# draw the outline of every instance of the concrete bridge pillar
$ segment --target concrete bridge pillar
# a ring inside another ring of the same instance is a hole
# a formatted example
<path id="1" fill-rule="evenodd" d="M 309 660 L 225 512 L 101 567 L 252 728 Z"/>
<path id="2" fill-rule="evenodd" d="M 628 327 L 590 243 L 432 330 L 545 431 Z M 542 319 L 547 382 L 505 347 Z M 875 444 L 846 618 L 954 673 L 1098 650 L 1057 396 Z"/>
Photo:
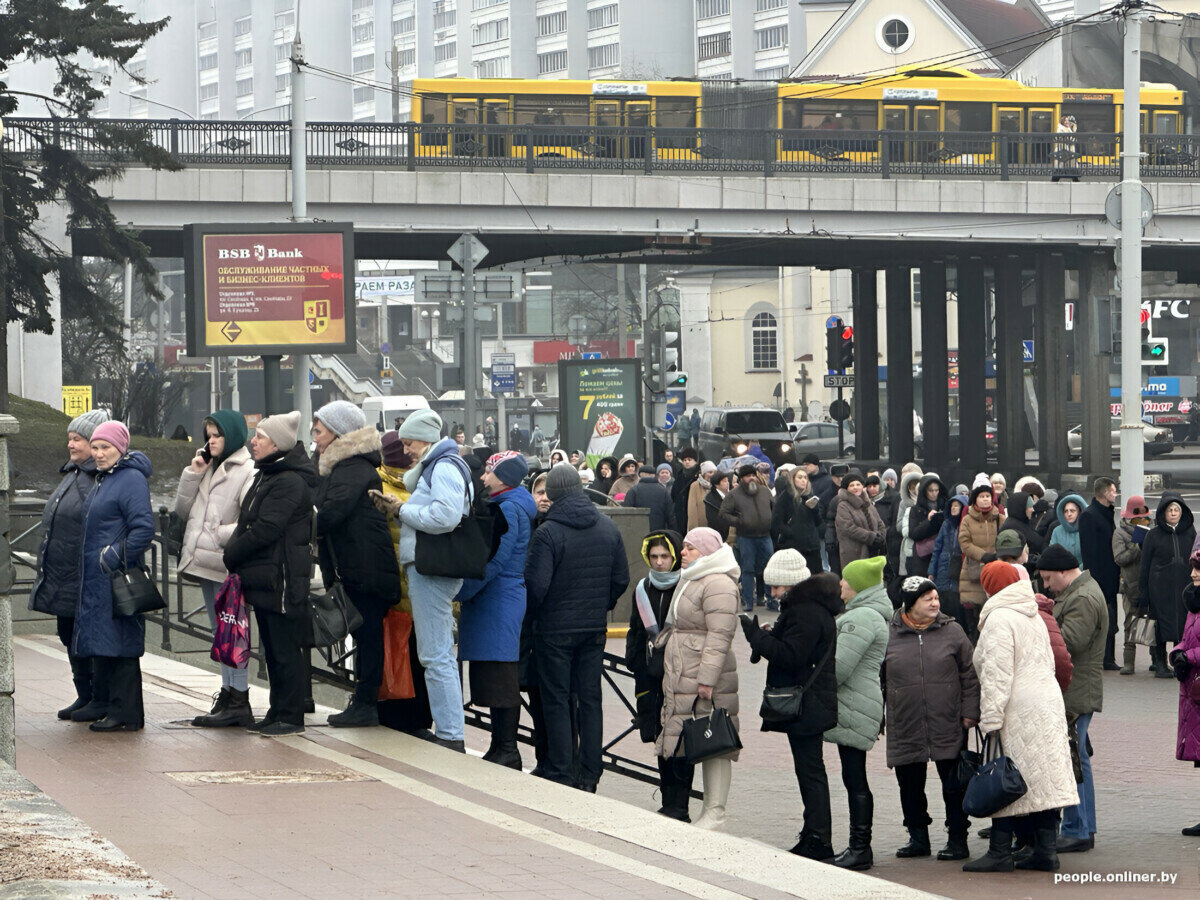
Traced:
<path id="1" fill-rule="evenodd" d="M 907 267 L 894 266 L 886 269 L 886 282 L 888 385 L 887 397 L 888 419 L 888 457 L 893 466 L 899 466 L 914 459 L 913 420 L 914 405 L 911 270 Z"/>
<path id="2" fill-rule="evenodd" d="M 1067 454 L 1066 384 L 1067 376 L 1065 361 L 1065 261 L 1062 253 L 1040 253 L 1036 262 L 1037 303 L 1034 316 L 1037 364 L 1036 391 L 1038 402 L 1038 468 L 1052 485 L 1057 485 L 1066 468 Z"/>
<path id="3" fill-rule="evenodd" d="M 878 306 L 876 269 L 853 269 L 852 274 L 852 305 L 855 330 L 855 370 L 857 374 L 854 395 L 854 418 L 857 458 L 865 460 L 881 459 L 878 366 Z M 823 372 L 825 368 L 823 360 L 816 368 Z M 821 349 L 813 355 L 823 354 L 825 350 Z"/>
<path id="4" fill-rule="evenodd" d="M 1005 256 L 994 259 L 995 289 L 997 390 L 996 395 L 999 470 L 1005 474 L 1010 484 L 1025 471 L 1023 380 L 1023 365 L 1022 342 L 1025 338 L 1024 313 L 1021 303 L 1022 270 L 1020 257 Z"/>
<path id="5" fill-rule="evenodd" d="M 987 308 L 985 292 L 983 259 L 977 257 L 959 258 L 956 266 L 958 303 L 959 438 L 957 458 L 961 466 L 976 472 L 984 470 L 987 465 L 986 445 L 985 362 L 987 354 L 986 341 L 986 326 Z"/>
<path id="6" fill-rule="evenodd" d="M 921 325 L 923 416 L 923 461 L 926 470 L 943 471 L 949 462 L 948 429 L 948 346 L 946 284 L 946 265 L 943 260 L 924 264 L 920 267 L 921 277 Z"/>
<path id="7" fill-rule="evenodd" d="M 1111 342 L 1105 337 L 1111 329 L 1110 306 L 1101 299 L 1113 297 L 1112 253 L 1104 251 L 1081 253 L 1078 258 L 1079 296 L 1076 315 L 1075 354 L 1080 370 L 1082 413 L 1082 470 L 1089 478 L 1102 474 L 1111 475 L 1113 470 L 1111 440 L 1111 399 L 1109 387 L 1109 366 L 1111 359 Z"/>

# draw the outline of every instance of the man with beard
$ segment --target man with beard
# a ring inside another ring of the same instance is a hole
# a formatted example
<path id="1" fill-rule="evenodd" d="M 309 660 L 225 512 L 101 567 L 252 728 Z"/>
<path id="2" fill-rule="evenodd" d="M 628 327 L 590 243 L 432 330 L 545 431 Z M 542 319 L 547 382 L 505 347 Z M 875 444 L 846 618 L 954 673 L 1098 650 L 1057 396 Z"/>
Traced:
<path id="1" fill-rule="evenodd" d="M 772 497 L 769 489 L 760 482 L 755 465 L 746 464 L 738 470 L 738 485 L 722 502 L 720 511 L 738 531 L 736 549 L 741 570 L 742 602 L 746 612 L 752 612 L 755 605 L 756 579 L 761 576 L 773 551 L 770 534 L 772 518 Z"/>

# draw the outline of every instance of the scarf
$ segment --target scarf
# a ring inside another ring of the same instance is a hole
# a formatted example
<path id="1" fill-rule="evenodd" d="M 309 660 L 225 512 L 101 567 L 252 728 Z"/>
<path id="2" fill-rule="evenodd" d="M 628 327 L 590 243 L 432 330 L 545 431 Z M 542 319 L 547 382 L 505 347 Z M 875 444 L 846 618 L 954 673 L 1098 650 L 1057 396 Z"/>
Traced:
<path id="1" fill-rule="evenodd" d="M 915 631 L 920 632 L 926 630 L 929 626 L 933 624 L 933 621 L 923 624 L 918 624 L 911 618 L 907 612 L 901 610 L 901 617 L 904 624 Z"/>
<path id="2" fill-rule="evenodd" d="M 702 557 L 680 572 L 679 586 L 675 593 L 665 621 L 665 625 L 672 625 L 676 617 L 676 609 L 688 583 L 713 574 L 729 573 L 736 579 L 739 569 L 731 547 L 727 544 L 722 544 L 718 550 L 708 556 Z"/>
<path id="3" fill-rule="evenodd" d="M 703 475 L 699 475 L 696 480 L 700 485 L 705 492 L 711 489 L 711 482 L 703 477 Z"/>
<path id="4" fill-rule="evenodd" d="M 658 572 L 652 569 L 648 573 L 649 580 L 653 586 L 662 591 L 664 591 L 675 586 L 679 582 L 681 571 L 678 569 L 667 572 Z"/>
<path id="5" fill-rule="evenodd" d="M 421 457 L 406 473 L 403 478 L 405 487 L 410 494 L 414 493 L 419 482 L 421 474 L 423 470 L 425 460 L 428 456 L 430 452 L 436 444 L 432 444 L 426 450 Z"/>

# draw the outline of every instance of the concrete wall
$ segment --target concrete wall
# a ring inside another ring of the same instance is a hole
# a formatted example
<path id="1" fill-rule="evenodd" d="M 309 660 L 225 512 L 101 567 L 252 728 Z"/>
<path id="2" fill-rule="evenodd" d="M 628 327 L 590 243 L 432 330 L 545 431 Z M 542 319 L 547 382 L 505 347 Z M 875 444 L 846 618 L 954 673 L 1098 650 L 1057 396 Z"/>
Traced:
<path id="1" fill-rule="evenodd" d="M 600 510 L 607 515 L 617 526 L 622 538 L 630 571 L 630 585 L 620 598 L 609 618 L 610 625 L 621 626 L 629 623 L 633 607 L 633 588 L 639 580 L 647 575 L 648 568 L 641 556 L 641 547 L 643 539 L 649 531 L 649 511 L 644 509 L 616 507 L 601 507 Z"/>

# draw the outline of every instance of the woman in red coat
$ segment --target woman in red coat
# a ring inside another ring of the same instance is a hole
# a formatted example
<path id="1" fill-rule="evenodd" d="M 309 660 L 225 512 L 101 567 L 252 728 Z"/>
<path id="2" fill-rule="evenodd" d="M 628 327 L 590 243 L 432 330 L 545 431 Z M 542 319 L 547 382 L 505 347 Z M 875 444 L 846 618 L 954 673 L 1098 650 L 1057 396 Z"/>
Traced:
<path id="1" fill-rule="evenodd" d="M 1188 613 L 1182 639 L 1171 653 L 1169 658 L 1176 677 L 1180 682 L 1177 745 L 1176 759 L 1193 762 L 1195 767 L 1200 767 L 1200 705 L 1192 699 L 1200 690 L 1196 683 L 1200 678 L 1200 551 L 1195 551 L 1190 558 L 1191 568 L 1190 572 L 1191 584 L 1184 590 L 1183 599 Z M 1200 824 L 1182 829 L 1182 833 L 1187 836 L 1200 836 Z"/>
<path id="2" fill-rule="evenodd" d="M 1038 592 L 1035 596 L 1039 614 L 1046 625 L 1048 632 L 1055 665 L 1055 678 L 1061 690 L 1065 695 L 1073 674 L 1073 666 L 1069 652 L 1053 614 L 1054 600 Z"/>

